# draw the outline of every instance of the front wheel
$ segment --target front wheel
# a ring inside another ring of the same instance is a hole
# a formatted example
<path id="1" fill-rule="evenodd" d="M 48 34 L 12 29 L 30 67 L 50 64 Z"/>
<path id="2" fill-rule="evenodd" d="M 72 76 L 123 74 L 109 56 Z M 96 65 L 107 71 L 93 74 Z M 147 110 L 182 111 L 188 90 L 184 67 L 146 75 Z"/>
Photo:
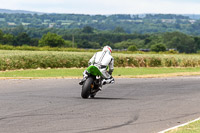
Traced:
<path id="1" fill-rule="evenodd" d="M 82 87 L 82 91 L 81 94 L 82 98 L 86 99 L 87 98 L 90 96 L 91 87 L 92 89 L 94 85 L 93 86 L 93 81 L 94 81 L 92 77 L 89 77 L 89 79 L 88 77 Z"/>

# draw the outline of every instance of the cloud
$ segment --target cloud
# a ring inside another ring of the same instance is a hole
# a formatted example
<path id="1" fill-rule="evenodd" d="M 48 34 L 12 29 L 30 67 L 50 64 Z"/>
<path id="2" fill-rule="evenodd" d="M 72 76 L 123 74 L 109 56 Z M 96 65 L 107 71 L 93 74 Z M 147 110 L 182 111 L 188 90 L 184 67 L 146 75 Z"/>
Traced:
<path id="1" fill-rule="evenodd" d="M 16 9 L 27 10 L 46 12 L 70 13 L 74 13 L 95 14 L 128 14 L 149 13 L 179 13 L 177 14 L 185 13 L 200 14 L 200 4 L 199 0 L 189 0 L 191 1 L 185 0 L 137 0 L 16 0 L 1 0 L 1 3 L 5 3 L 0 5 L 0 8 Z"/>

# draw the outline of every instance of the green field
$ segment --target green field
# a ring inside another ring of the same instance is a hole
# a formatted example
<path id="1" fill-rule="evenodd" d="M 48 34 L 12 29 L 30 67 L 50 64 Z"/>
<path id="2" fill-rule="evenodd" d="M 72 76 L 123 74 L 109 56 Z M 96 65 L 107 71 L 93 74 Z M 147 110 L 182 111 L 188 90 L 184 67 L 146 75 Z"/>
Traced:
<path id="1" fill-rule="evenodd" d="M 190 124 L 183 127 L 178 128 L 167 132 L 165 133 L 200 133 L 200 121 L 195 121 L 197 122 L 190 123 Z"/>
<path id="2" fill-rule="evenodd" d="M 0 71 L 8 70 L 27 69 L 31 69 L 44 68 L 42 69 L 51 68 L 70 68 L 77 67 L 75 68 L 87 67 L 88 65 L 88 61 L 92 56 L 95 52 L 73 52 L 51 51 L 28 51 L 6 50 L 0 50 Z M 115 60 L 115 67 L 200 67 L 200 55 L 196 54 L 191 55 L 183 54 L 139 54 L 135 53 L 130 54 L 120 53 L 113 53 L 113 56 Z"/>
<path id="3" fill-rule="evenodd" d="M 118 77 L 154 77 L 173 76 L 177 76 L 186 75 L 189 73 L 190 76 L 192 72 L 195 75 L 200 75 L 200 69 L 199 67 L 197 68 L 115 68 L 113 75 L 113 76 Z M 10 71 L 6 71 L 0 72 L 0 77 L 11 77 L 15 78 L 20 77 L 30 77 L 34 78 L 41 77 L 54 77 L 52 78 L 59 77 L 63 78 L 66 77 L 82 77 L 82 74 L 85 69 L 84 68 L 80 69 L 72 68 L 66 68 L 64 69 L 53 69 L 35 70 L 26 70 Z"/>

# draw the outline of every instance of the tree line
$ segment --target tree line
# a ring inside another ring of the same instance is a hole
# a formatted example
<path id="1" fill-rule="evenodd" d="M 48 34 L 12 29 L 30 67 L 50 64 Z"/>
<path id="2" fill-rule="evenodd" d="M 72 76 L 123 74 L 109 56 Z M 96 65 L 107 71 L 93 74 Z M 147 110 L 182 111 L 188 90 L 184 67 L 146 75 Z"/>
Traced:
<path id="1" fill-rule="evenodd" d="M 60 34 L 50 31 L 55 29 L 50 30 L 46 29 L 46 32 L 40 36 L 36 37 L 32 37 L 32 34 L 36 34 L 33 32 L 28 32 L 22 28 L 20 31 L 20 27 L 15 34 L 7 32 L 0 30 L 0 44 L 6 44 L 15 46 L 19 46 L 26 45 L 43 47 L 41 46 L 60 47 L 67 47 L 86 48 L 99 49 L 106 45 L 110 45 L 114 49 L 122 50 L 127 49 L 131 51 L 150 49 L 150 50 L 158 52 L 160 51 L 164 51 L 168 49 L 173 49 L 178 51 L 181 53 L 195 53 L 199 52 L 200 48 L 200 36 L 189 35 L 179 32 L 153 33 L 155 34 L 142 34 L 134 33 L 130 34 L 123 32 L 123 28 L 118 27 L 113 31 L 99 31 L 89 26 L 86 26 L 80 29 L 76 29 L 72 32 L 68 31 L 64 34 Z"/>

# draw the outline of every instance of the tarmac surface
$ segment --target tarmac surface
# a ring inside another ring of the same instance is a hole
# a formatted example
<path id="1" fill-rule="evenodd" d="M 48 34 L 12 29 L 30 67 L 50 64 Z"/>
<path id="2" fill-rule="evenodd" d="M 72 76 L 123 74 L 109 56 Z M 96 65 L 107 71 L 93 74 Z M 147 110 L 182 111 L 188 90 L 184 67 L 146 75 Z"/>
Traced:
<path id="1" fill-rule="evenodd" d="M 51 79 L 17 80 L 0 80 L 0 133 L 91 133 L 155 133 L 160 131 L 186 122 L 200 117 L 200 76 L 194 76 L 192 77 L 160 78 L 138 79 L 116 79 L 116 83 L 113 85 L 107 85 L 103 87 L 102 91 L 98 93 L 95 99 L 82 99 L 80 96 L 81 90 L 81 86 L 78 85 L 78 79 Z"/>

